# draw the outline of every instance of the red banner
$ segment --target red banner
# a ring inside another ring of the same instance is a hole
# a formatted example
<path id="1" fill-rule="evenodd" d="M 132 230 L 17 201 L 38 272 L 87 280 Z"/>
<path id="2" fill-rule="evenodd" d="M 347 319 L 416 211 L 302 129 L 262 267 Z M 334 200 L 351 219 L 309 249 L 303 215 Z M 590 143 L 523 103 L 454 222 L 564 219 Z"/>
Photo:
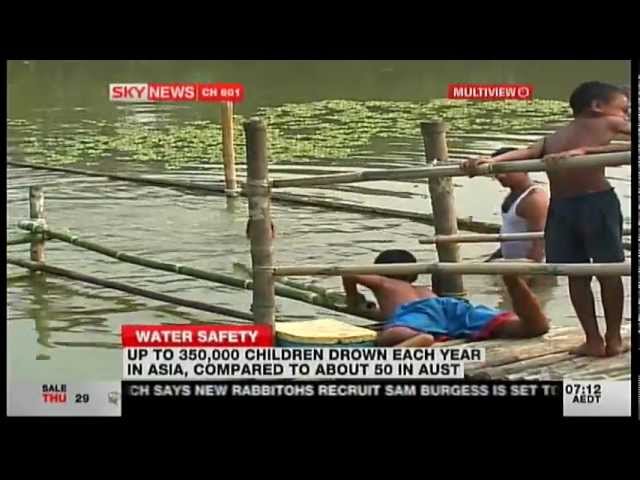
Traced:
<path id="1" fill-rule="evenodd" d="M 122 325 L 122 344 L 124 348 L 131 347 L 145 348 L 162 347 L 266 347 L 273 346 L 273 332 L 271 327 L 264 325 L 236 326 L 215 326 L 173 325 L 169 326 L 133 325 Z"/>
<path id="2" fill-rule="evenodd" d="M 448 89 L 448 99 L 471 100 L 532 100 L 534 90 L 533 85 L 527 84 L 449 84 Z"/>

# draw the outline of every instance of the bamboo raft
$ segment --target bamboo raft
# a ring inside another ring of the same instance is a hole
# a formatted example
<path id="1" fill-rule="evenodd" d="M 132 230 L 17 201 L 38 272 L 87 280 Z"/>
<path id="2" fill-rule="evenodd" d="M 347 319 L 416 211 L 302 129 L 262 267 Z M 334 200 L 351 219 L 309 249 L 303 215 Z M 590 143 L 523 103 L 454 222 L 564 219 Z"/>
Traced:
<path id="1" fill-rule="evenodd" d="M 576 356 L 568 351 L 584 342 L 584 334 L 580 326 L 574 327 L 553 327 L 545 336 L 528 339 L 490 340 L 478 342 L 456 342 L 455 347 L 478 347 L 486 349 L 486 362 L 465 365 L 465 378 L 477 380 L 561 380 L 566 377 L 572 380 L 629 380 L 631 376 L 631 350 L 614 357 L 597 358 Z M 623 341 L 630 342 L 631 326 L 629 322 L 622 326 Z M 440 346 L 448 346 L 453 342 L 443 342 Z"/>

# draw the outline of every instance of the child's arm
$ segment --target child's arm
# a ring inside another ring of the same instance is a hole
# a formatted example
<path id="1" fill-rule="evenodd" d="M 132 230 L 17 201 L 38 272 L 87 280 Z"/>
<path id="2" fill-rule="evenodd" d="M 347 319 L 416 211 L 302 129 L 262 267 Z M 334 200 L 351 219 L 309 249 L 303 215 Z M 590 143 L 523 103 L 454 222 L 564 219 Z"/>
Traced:
<path id="1" fill-rule="evenodd" d="M 364 296 L 358 292 L 357 285 L 360 284 L 373 290 L 382 286 L 384 279 L 383 277 L 375 275 L 343 275 L 342 279 L 348 306 L 355 308 L 362 306 L 369 308 L 371 307 Z"/>
<path id="2" fill-rule="evenodd" d="M 470 177 L 474 176 L 476 168 L 482 165 L 493 163 L 508 161 L 513 161 L 533 159 L 542 157 L 544 141 L 541 140 L 523 149 L 520 149 L 504 153 L 495 157 L 484 157 L 477 159 L 471 159 L 464 162 L 461 166 L 462 170 L 468 173 Z"/>
<path id="3" fill-rule="evenodd" d="M 579 156 L 593 154 L 611 153 L 615 152 L 628 151 L 630 150 L 630 144 L 610 144 L 608 145 L 594 146 L 584 147 L 573 149 L 567 151 L 550 154 L 545 156 L 543 159 L 546 163 L 553 163 L 553 162 L 575 156 Z"/>

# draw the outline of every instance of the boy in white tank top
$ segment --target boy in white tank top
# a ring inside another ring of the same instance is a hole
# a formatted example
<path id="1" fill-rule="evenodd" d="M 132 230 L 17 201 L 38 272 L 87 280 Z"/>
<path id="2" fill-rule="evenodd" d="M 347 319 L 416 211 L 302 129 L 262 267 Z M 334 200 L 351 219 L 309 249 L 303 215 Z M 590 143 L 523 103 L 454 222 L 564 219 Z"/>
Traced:
<path id="1" fill-rule="evenodd" d="M 526 172 L 496 174 L 496 179 L 505 187 L 509 188 L 510 192 L 504 200 L 501 208 L 502 216 L 501 234 L 508 234 L 534 232 L 540 232 L 544 230 L 549 202 L 549 196 L 543 187 L 535 185 Z M 498 258 L 511 259 L 526 258 L 541 263 L 544 259 L 544 239 L 537 240 L 515 241 L 502 242 L 500 249 L 493 254 L 490 259 Z M 493 157 L 516 149 L 508 148 L 502 148 L 492 154 Z"/>

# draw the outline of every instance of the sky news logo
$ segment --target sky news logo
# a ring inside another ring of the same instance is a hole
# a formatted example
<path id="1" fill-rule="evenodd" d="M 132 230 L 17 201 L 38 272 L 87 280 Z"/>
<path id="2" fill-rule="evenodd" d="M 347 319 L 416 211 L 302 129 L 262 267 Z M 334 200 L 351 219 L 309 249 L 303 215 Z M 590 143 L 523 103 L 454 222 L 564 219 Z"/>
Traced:
<path id="1" fill-rule="evenodd" d="M 224 102 L 241 102 L 244 98 L 244 89 L 243 85 L 235 83 L 200 84 L 196 83 L 120 83 L 109 85 L 109 99 L 113 102 L 129 102 L 144 103 L 167 102 L 203 102 L 207 103 Z"/>
<path id="2" fill-rule="evenodd" d="M 449 84 L 448 93 L 448 98 L 458 100 L 484 100 L 488 101 L 507 100 L 532 100 L 534 90 L 532 85 L 526 84 Z"/>

